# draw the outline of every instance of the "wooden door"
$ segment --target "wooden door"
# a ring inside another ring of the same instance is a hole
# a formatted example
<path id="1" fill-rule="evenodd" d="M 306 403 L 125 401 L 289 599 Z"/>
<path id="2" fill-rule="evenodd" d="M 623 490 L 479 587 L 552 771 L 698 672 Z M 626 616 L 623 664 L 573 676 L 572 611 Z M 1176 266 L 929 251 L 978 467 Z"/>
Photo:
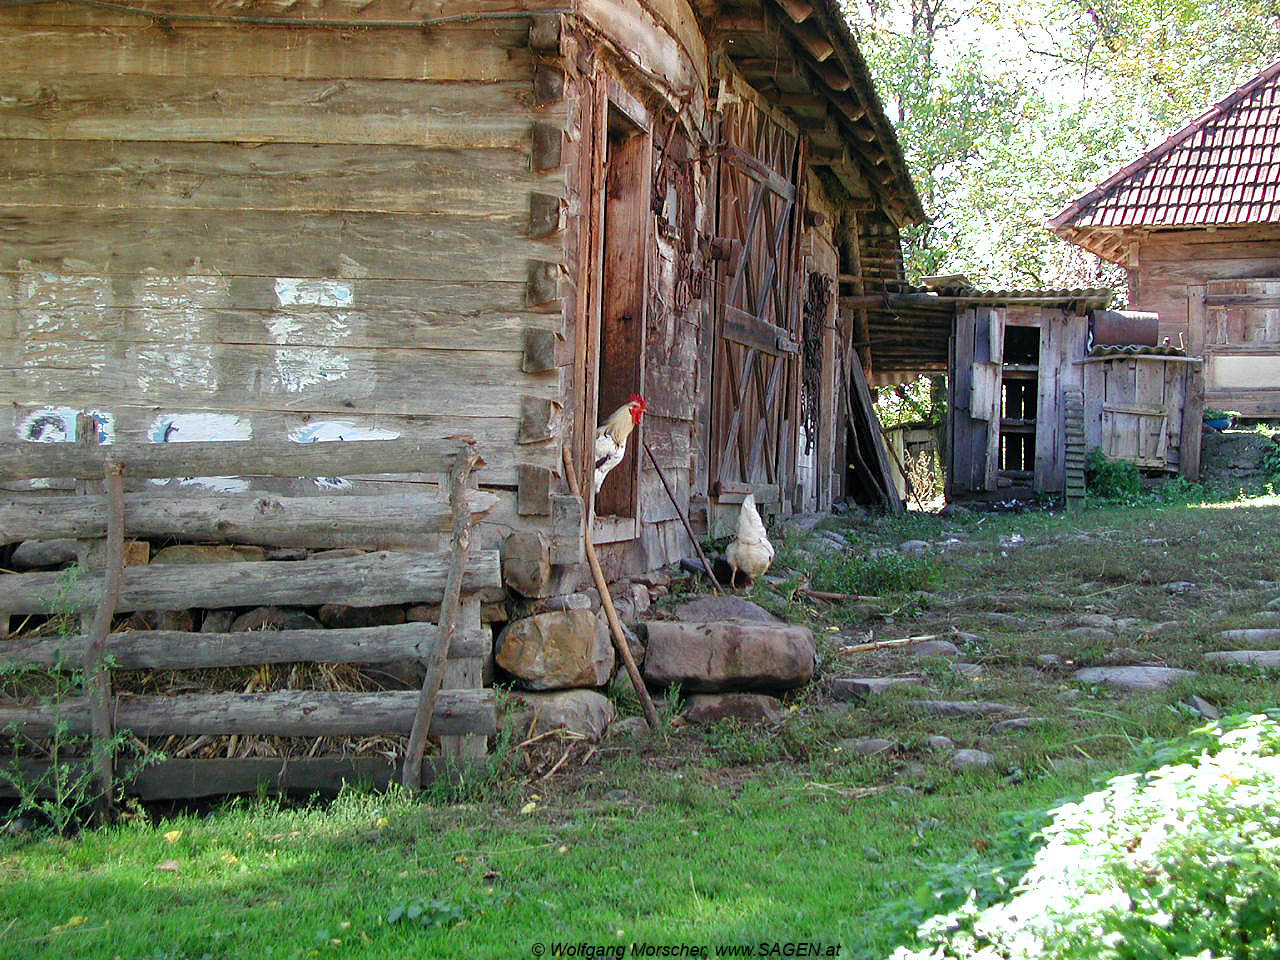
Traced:
<path id="1" fill-rule="evenodd" d="M 721 500 L 755 492 L 758 502 L 785 505 L 794 472 L 798 424 L 800 305 L 796 219 L 803 148 L 799 137 L 746 98 L 727 103 L 723 113 L 719 172 L 717 289 L 719 293 L 713 363 L 710 478 L 712 494 Z"/>
<path id="2" fill-rule="evenodd" d="M 1239 410 L 1247 416 L 1267 417 L 1280 415 L 1280 279 L 1258 278 L 1254 279 L 1210 281 L 1204 288 L 1204 321 L 1205 401 L 1207 406 Z M 1190 317 L 1193 326 L 1197 318 Z"/>

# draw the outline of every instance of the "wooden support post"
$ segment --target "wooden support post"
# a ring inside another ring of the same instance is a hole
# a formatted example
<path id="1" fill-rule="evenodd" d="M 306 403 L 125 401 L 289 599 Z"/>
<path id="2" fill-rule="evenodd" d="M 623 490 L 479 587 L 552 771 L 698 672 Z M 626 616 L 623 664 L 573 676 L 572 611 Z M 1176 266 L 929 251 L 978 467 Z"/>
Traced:
<path id="1" fill-rule="evenodd" d="M 105 660 L 105 652 L 120 591 L 124 566 L 123 464 L 110 462 L 106 466 L 104 479 L 109 506 L 105 563 L 106 567 L 103 593 L 92 619 L 88 645 L 85 650 L 84 683 L 91 714 L 92 759 L 100 793 L 98 804 L 100 818 L 105 819 L 111 812 L 114 774 L 114 732 L 111 714 L 111 684 L 110 669 Z"/>
<path id="2" fill-rule="evenodd" d="M 479 458 L 473 447 L 461 454 L 450 476 L 449 497 L 454 519 L 453 556 L 441 602 L 440 639 L 435 656 L 427 667 L 407 748 L 403 772 L 403 785 L 415 790 L 420 789 L 423 755 L 453 636 L 457 632 L 461 605 L 461 590 L 471 539 L 471 519 L 466 500 L 467 481 Z"/>
<path id="3" fill-rule="evenodd" d="M 650 729 L 656 730 L 660 726 L 656 711 L 633 658 L 609 591 L 607 581 L 597 558 L 588 525 L 584 531 L 585 551 L 610 627 L 615 647 L 625 666 L 640 703 Z M 562 452 L 567 481 L 573 496 L 581 496 L 576 473 L 568 445 L 562 445 Z"/>
<path id="4" fill-rule="evenodd" d="M 703 551 L 700 544 L 693 531 L 685 511 L 679 504 L 663 471 L 659 465 L 649 445 L 645 442 L 643 446 L 656 472 L 693 545 L 716 594 L 722 594 L 712 568 Z"/>

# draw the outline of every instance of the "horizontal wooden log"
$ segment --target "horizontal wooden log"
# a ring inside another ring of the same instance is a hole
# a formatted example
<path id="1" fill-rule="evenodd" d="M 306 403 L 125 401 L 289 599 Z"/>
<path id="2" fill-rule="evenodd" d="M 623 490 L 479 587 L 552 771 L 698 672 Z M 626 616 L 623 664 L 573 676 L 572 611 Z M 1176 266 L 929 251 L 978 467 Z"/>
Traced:
<path id="1" fill-rule="evenodd" d="M 480 483 L 516 487 L 518 464 L 553 466 L 559 463 L 559 447 L 551 443 L 518 445 L 519 418 L 474 416 L 467 411 L 429 415 L 367 415 L 352 411 L 331 415 L 294 409 L 269 409 L 217 408 L 190 402 L 158 410 L 153 406 L 108 401 L 96 407 L 110 414 L 117 444 L 150 443 L 173 423 L 180 434 L 194 423 L 232 424 L 243 435 L 270 441 L 302 436 L 321 427 L 330 436 L 350 430 L 359 435 L 391 435 L 409 441 L 437 442 L 441 437 L 474 436 L 486 462 L 478 472 Z M 39 425 L 49 413 L 48 402 L 62 402 L 81 410 L 90 405 L 82 397 L 59 393 L 38 404 L 0 404 L 0 436 L 28 440 L 41 431 Z M 343 476 L 351 482 L 349 493 L 364 495 L 419 492 L 419 487 L 405 487 L 404 482 L 436 484 L 440 473 L 368 474 L 362 469 L 354 473 L 328 476 Z M 334 495 L 332 487 L 309 478 L 249 478 L 247 489 L 282 496 Z M 200 481 L 147 481 L 126 479 L 126 491 L 189 495 L 204 484 Z M 18 481 L 7 485 L 16 492 L 33 482 L 49 485 L 64 481 Z M 489 520 L 502 520 L 496 507 Z M 203 476 L 183 473 L 179 477 Z M 433 488 L 425 492 L 435 497 Z"/>
<path id="2" fill-rule="evenodd" d="M 527 149 L 426 149 L 397 145 L 188 143 L 62 140 L 0 140 L 0 163 L 6 174 L 0 181 L 0 205 L 50 204 L 118 208 L 154 207 L 171 208 L 348 211 L 497 216 L 514 215 L 528 208 L 532 182 Z"/>
<path id="3" fill-rule="evenodd" d="M 132 77 L 81 77 L 70 71 L 39 76 L 0 76 L 0 137 L 36 140 L 118 140 L 126 130 L 129 141 L 191 142 L 397 144 L 424 147 L 530 147 L 532 86 L 528 81 L 468 84 L 339 80 L 296 80 L 266 77 L 246 78 L 153 77 L 142 83 Z"/>
<path id="4" fill-rule="evenodd" d="M 325 758 L 306 759 L 245 758 L 241 759 L 170 760 L 144 768 L 137 776 L 122 786 L 126 793 L 147 801 L 188 799 L 246 793 L 259 794 L 309 796 L 316 794 L 334 796 L 347 784 L 380 789 L 401 781 L 400 763 L 379 757 Z M 460 768 L 436 755 L 425 759 L 423 765 L 423 786 L 441 779 L 457 776 Z M 46 761 L 21 761 L 19 768 L 26 784 L 37 782 L 49 769 Z M 6 775 L 7 767 L 0 767 L 0 797 L 11 798 L 18 795 Z"/>
<path id="5" fill-rule="evenodd" d="M 426 535 L 452 531 L 450 505 L 420 495 L 283 497 L 240 495 L 212 497 L 161 497 L 132 493 L 125 498 L 126 536 L 145 538 L 174 537 L 282 547 L 330 548 L 360 546 L 375 549 L 420 547 Z M 0 499 L 0 544 L 31 539 L 94 539 L 106 536 L 106 497 L 93 495 L 73 497 L 33 497 Z M 493 494 L 471 489 L 466 495 L 473 516 L 486 513 L 499 499 Z"/>
<path id="6" fill-rule="evenodd" d="M 68 477 L 90 480 L 101 476 L 108 460 L 125 464 L 127 477 L 220 476 L 340 476 L 353 473 L 446 473 L 466 444 L 460 440 L 415 441 L 395 440 L 369 440 L 363 441 L 310 443 L 247 441 L 134 444 L 114 444 L 93 447 L 67 443 L 0 443 L 0 478 L 12 480 L 39 477 Z"/>
<path id="7" fill-rule="evenodd" d="M 36 269 L 56 273 L 66 258 L 94 265 L 100 274 L 222 275 L 334 278 L 361 272 L 369 276 L 454 282 L 527 279 L 527 261 L 537 259 L 553 261 L 559 254 L 554 237 L 541 241 L 528 240 L 528 209 L 506 218 L 357 213 L 320 214 L 296 211 L 223 211 L 160 209 L 117 210 L 75 207 L 20 207 L 0 207 L 0 270 Z"/>
<path id="8" fill-rule="evenodd" d="M 125 669 L 181 670 L 246 666 L 273 663 L 386 663 L 397 660 L 430 661 L 439 642 L 439 629 L 434 623 L 414 623 L 351 629 L 314 629 L 225 633 L 196 633 L 172 631 L 134 631 L 109 634 L 106 650 L 115 667 Z M 32 642 L 16 641 L 0 647 L 0 662 L 10 666 L 79 669 L 88 637 L 82 636 L 48 638 Z M 449 653 L 451 660 L 484 657 L 492 654 L 492 635 L 486 630 L 464 632 L 454 637 Z"/>
<path id="9" fill-rule="evenodd" d="M 211 735 L 329 736 L 408 735 L 418 698 L 418 691 L 386 691 L 371 693 L 293 690 L 251 694 L 192 694 L 176 696 L 118 696 L 112 703 L 115 730 L 128 730 L 138 737 Z M 432 735 L 493 734 L 496 730 L 496 708 L 493 690 L 440 690 L 430 729 Z M 82 698 L 68 698 L 55 710 L 47 705 L 0 701 L 0 730 L 15 724 L 29 737 L 48 736 L 55 722 L 66 721 L 72 734 L 88 733 L 90 729 L 88 703 Z"/>
<path id="10" fill-rule="evenodd" d="M 318 605 L 328 603 L 356 606 L 441 602 L 450 554 L 377 552 L 356 557 L 317 560 L 186 565 L 167 564 L 126 568 L 117 610 L 121 612 L 268 605 Z M 95 607 L 102 590 L 102 575 L 84 572 L 71 583 L 58 573 L 0 575 L 0 609 L 15 614 L 86 611 Z M 497 551 L 474 552 L 464 575 L 463 592 L 497 597 L 501 581 Z"/>
<path id="11" fill-rule="evenodd" d="M 532 53 L 527 49 L 528 23 L 517 21 L 484 25 L 442 24 L 428 32 L 416 27 L 373 33 L 358 30 L 302 29 L 283 35 L 278 29 L 247 25 L 205 25 L 195 29 L 181 24 L 164 36 L 145 20 L 136 19 L 132 25 L 110 29 L 50 26 L 0 31 L 0 54 L 10 75 L 55 73 L 137 78 L 186 77 L 194 76 L 228 78 L 289 76 L 310 79 L 416 80 L 490 82 L 526 79 L 532 77 Z"/>
<path id="12" fill-rule="evenodd" d="M 335 21 L 405 21 L 408 25 L 420 27 L 422 22 L 441 17 L 474 16 L 482 18 L 487 13 L 507 14 L 527 10 L 535 13 L 549 5 L 543 0 L 365 0 L 219 0 L 211 5 L 210 0 L 150 0 L 142 9 L 179 18 L 185 15 L 211 15 L 230 17 L 271 17 L 288 18 L 291 30 L 302 29 L 291 22 L 304 20 Z M 101 25 L 138 26 L 151 22 L 150 17 L 115 9 L 56 3 L 3 9 L 2 22 L 24 25 Z M 175 19 L 170 22 L 184 30 L 224 29 L 225 25 L 216 23 L 206 24 Z M 511 19 L 511 25 L 524 24 L 527 32 L 528 19 Z M 376 38 L 379 33 L 370 31 L 364 35 Z M 480 19 L 482 24 L 501 23 Z"/>

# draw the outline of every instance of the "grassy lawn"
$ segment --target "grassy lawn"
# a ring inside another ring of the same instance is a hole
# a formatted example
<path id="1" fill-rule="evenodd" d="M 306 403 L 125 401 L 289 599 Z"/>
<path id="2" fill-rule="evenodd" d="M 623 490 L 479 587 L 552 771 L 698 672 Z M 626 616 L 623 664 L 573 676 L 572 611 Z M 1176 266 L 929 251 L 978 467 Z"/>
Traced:
<path id="1" fill-rule="evenodd" d="M 242 799 L 205 811 L 142 811 L 118 826 L 67 840 L 45 837 L 0 840 L 0 958 L 385 957 L 524 957 L 555 943 L 752 944 L 801 941 L 841 944 L 843 957 L 887 957 L 916 915 L 904 903 L 926 880 L 967 879 L 945 869 L 960 860 L 996 856 L 1011 814 L 1086 793 L 1103 777 L 1136 768 L 1159 743 L 1201 723 L 1184 699 L 1197 693 L 1227 714 L 1280 706 L 1280 683 L 1255 671 L 1210 668 L 1202 652 L 1231 646 L 1213 635 L 1231 627 L 1280 625 L 1264 608 L 1280 591 L 1280 498 L 1253 498 L 1203 505 L 1097 509 L 1078 513 L 827 521 L 854 544 L 853 557 L 910 539 L 959 542 L 918 568 L 935 576 L 926 593 L 904 591 L 873 605 L 805 604 L 782 583 L 759 597 L 820 633 L 822 677 L 915 674 L 923 683 L 850 708 L 830 703 L 819 683 L 791 699 L 788 721 L 772 729 L 675 727 L 660 735 L 569 746 L 571 759 L 542 780 L 565 748 L 549 744 L 505 755 L 501 776 L 425 800 L 350 791 L 334 803 L 296 806 Z M 1119 646 L 1198 674 L 1164 691 L 1126 697 L 1072 681 L 1072 670 L 1104 661 Z M 976 680 L 900 650 L 840 655 L 848 642 L 954 629 L 974 636 L 961 642 L 965 660 L 983 667 Z M 1032 730 L 994 733 L 989 719 L 946 719 L 913 714 L 906 701 L 923 697 L 1009 702 L 1047 721 Z M 991 769 L 960 775 L 923 738 L 938 733 L 997 757 Z M 1112 641 L 1070 634 L 1088 614 L 1138 618 L 1142 624 Z M 840 741 L 865 736 L 889 737 L 902 746 L 890 756 L 862 758 Z M 779 557 L 834 576 L 833 561 L 804 556 L 790 541 Z M 1063 665 L 1044 669 L 1039 654 L 1058 654 Z M 1166 583 L 1194 583 L 1187 592 L 1170 592 Z M 418 917 L 387 920 L 409 906 Z M 1143 625 L 1175 623 L 1153 633 Z"/>

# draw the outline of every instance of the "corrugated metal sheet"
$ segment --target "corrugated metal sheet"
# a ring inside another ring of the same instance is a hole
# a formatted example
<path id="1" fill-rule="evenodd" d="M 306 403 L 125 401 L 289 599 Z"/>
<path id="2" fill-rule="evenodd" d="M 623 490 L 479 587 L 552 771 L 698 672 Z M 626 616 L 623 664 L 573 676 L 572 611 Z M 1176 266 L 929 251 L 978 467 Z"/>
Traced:
<path id="1" fill-rule="evenodd" d="M 1046 224 L 1056 232 L 1091 227 L 1233 225 L 1276 222 L 1280 215 L 1280 60 L 1231 93 L 1212 108 L 1065 209 Z"/>

